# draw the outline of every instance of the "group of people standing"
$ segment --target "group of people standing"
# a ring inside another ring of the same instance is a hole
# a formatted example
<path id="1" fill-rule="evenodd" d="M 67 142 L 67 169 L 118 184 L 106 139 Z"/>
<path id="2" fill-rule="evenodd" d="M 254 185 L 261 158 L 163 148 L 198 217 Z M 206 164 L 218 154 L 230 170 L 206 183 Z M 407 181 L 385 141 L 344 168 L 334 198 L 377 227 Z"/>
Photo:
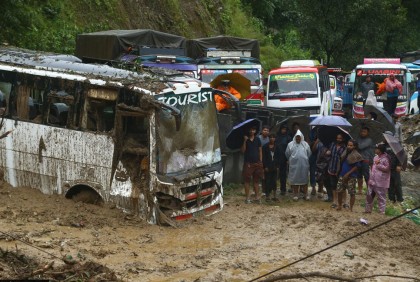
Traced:
<path id="1" fill-rule="evenodd" d="M 250 183 L 252 179 L 256 203 L 261 203 L 260 186 L 258 182 L 262 181 L 266 201 L 278 201 L 277 192 L 277 179 L 280 183 L 280 195 L 286 195 L 286 181 L 288 180 L 290 187 L 289 191 L 292 195 L 294 201 L 298 201 L 302 193 L 304 199 L 309 200 L 308 182 L 312 187 L 311 194 L 322 196 L 326 187 L 326 196 L 324 200 L 332 203 L 331 207 L 336 209 L 349 208 L 352 212 L 356 193 L 362 195 L 363 179 L 368 187 L 366 194 L 366 205 L 365 212 L 372 212 L 374 198 L 377 197 L 380 213 L 385 213 L 387 191 L 391 202 L 403 201 L 400 175 L 401 165 L 395 155 L 386 143 L 375 145 L 373 141 L 369 136 L 369 128 L 365 127 L 361 129 L 359 138 L 346 141 L 344 134 L 337 134 L 335 141 L 328 145 L 324 145 L 314 132 L 314 139 L 309 145 L 298 126 L 294 126 L 293 134 L 289 134 L 287 126 L 282 126 L 277 134 L 270 134 L 269 128 L 264 126 L 259 137 L 255 127 L 251 128 L 248 135 L 244 137 L 244 141 L 241 149 L 244 154 L 244 161 L 243 174 L 245 186 L 246 203 L 251 203 Z M 351 196 L 347 205 L 347 192 Z"/>

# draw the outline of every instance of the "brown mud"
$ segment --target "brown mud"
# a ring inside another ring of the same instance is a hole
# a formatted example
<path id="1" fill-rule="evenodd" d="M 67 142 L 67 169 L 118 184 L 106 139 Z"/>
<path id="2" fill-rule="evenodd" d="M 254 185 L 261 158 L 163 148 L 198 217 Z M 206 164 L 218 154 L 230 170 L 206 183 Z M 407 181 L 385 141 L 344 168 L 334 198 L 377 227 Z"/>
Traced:
<path id="1" fill-rule="evenodd" d="M 362 208 L 363 196 L 358 196 L 354 212 L 332 210 L 330 205 L 313 196 L 310 201 L 293 202 L 288 195 L 282 196 L 279 203 L 245 204 L 242 187 L 226 190 L 224 210 L 209 217 L 199 217 L 189 221 L 179 223 L 177 228 L 149 225 L 106 203 L 100 206 L 76 202 L 59 195 L 44 195 L 37 190 L 23 187 L 13 188 L 5 184 L 0 187 L 0 279 L 46 278 L 52 281 L 145 281 L 247 281 L 327 247 L 390 218 L 376 213 L 365 215 Z M 349 277 L 356 277 L 379 274 L 420 277 L 420 226 L 405 218 L 400 218 L 386 225 L 278 272 L 275 274 L 292 274 L 318 271 L 323 273 Z M 389 277 L 378 277 L 365 281 L 411 281 Z M 360 218 L 368 219 L 369 225 L 360 224 Z M 312 281 L 326 281 L 326 278 L 308 278 Z M 352 251 L 354 258 L 345 255 L 345 251 Z"/>

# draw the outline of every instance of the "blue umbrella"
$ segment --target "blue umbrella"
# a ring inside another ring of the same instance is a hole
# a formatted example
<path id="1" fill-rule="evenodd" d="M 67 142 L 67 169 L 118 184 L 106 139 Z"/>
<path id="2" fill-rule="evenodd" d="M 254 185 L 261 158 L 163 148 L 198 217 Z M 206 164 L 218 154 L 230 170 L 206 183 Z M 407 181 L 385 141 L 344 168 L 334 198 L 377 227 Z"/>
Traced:
<path id="1" fill-rule="evenodd" d="M 320 125 L 333 126 L 350 127 L 352 126 L 345 118 L 338 116 L 319 116 L 315 118 L 309 125 L 314 126 L 322 126 Z"/>
<path id="2" fill-rule="evenodd" d="M 413 63 L 411 64 L 420 65 L 420 60 L 415 60 L 417 61 L 411 62 Z"/>
<path id="3" fill-rule="evenodd" d="M 244 141 L 244 136 L 249 134 L 248 133 L 250 128 L 254 126 L 257 128 L 257 133 L 260 131 L 261 127 L 261 121 L 257 119 L 249 119 L 245 121 L 238 124 L 232 128 L 232 129 L 228 134 L 226 138 L 226 144 L 228 148 L 232 149 L 232 150 L 241 148 L 242 145 Z"/>

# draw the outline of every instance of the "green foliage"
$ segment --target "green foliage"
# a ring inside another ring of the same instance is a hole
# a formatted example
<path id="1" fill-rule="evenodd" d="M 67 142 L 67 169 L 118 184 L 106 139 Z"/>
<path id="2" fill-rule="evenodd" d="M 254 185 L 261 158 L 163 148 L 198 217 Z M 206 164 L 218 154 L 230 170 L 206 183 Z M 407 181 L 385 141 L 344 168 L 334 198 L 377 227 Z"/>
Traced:
<path id="1" fill-rule="evenodd" d="M 394 57 L 402 52 L 418 48 L 420 40 L 419 32 L 413 32 L 420 27 L 420 22 L 413 11 L 408 11 L 406 7 L 411 7 L 414 11 L 417 6 L 413 0 L 385 0 L 381 1 L 367 0 L 342 1 L 332 0 L 322 0 L 318 1 L 306 0 L 264 0 L 265 7 L 260 6 L 261 1 L 241 0 L 250 11 L 265 22 L 265 32 L 273 35 L 273 41 L 276 46 L 282 46 L 287 38 L 287 34 L 294 30 L 297 32 L 293 45 L 295 49 L 302 50 L 294 54 L 294 49 L 286 46 L 282 48 L 289 60 L 295 57 L 306 56 L 310 50 L 310 57 L 324 60 L 328 66 L 336 66 L 351 69 L 365 57 Z M 264 13 L 269 7 L 273 9 L 274 13 Z M 412 19 L 414 24 L 409 25 Z"/>
<path id="2" fill-rule="evenodd" d="M 211 36 L 223 34 L 241 37 L 258 39 L 261 44 L 261 59 L 264 69 L 269 70 L 280 65 L 281 61 L 293 59 L 323 59 L 328 65 L 351 69 L 365 57 L 394 57 L 403 52 L 415 50 L 420 46 L 420 19 L 417 15 L 418 0 L 359 0 L 349 1 L 327 0 L 314 1 L 310 0 L 216 0 L 212 1 L 200 0 L 186 3 L 181 0 L 162 0 L 127 3 L 120 0 L 79 0 L 71 1 L 49 0 L 45 1 L 29 0 L 2 0 L 2 17 L 0 17 L 0 41 L 24 48 L 69 53 L 74 53 L 76 35 L 80 33 L 110 29 L 143 28 L 153 28 L 149 26 L 140 26 L 144 22 L 131 18 L 137 13 L 127 13 L 127 8 L 145 2 L 151 12 L 143 17 L 150 21 L 149 25 L 160 27 L 162 31 L 184 35 L 189 38 Z"/>
<path id="3" fill-rule="evenodd" d="M 185 34 L 188 33 L 188 25 L 184 17 L 183 16 L 183 12 L 181 9 L 180 5 L 179 0 L 166 0 L 166 5 L 168 9 L 172 13 L 173 21 L 177 23 L 177 28 L 181 34 Z"/>

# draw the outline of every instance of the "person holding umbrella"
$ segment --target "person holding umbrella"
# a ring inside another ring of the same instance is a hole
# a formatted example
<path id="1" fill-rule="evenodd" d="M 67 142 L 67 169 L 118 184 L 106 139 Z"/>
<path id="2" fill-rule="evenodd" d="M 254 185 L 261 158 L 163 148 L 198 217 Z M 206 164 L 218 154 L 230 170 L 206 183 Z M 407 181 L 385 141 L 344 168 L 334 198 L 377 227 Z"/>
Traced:
<path id="1" fill-rule="evenodd" d="M 304 137 L 301 131 L 298 130 L 292 141 L 288 145 L 285 154 L 288 160 L 289 164 L 289 182 L 292 188 L 294 196 L 292 200 L 297 201 L 298 199 L 298 194 L 301 187 L 304 192 L 306 201 L 310 199 L 308 195 L 308 186 L 309 164 L 309 158 L 311 154 L 310 148 L 307 142 L 304 141 Z"/>
<path id="2" fill-rule="evenodd" d="M 386 153 L 388 154 L 390 161 L 390 182 L 388 192 L 388 196 L 389 200 L 393 202 L 395 204 L 397 201 L 401 203 L 404 200 L 403 197 L 401 180 L 401 176 L 400 173 L 402 169 L 402 164 L 398 159 L 396 155 L 393 151 L 386 139 L 385 138 Z M 392 136 L 392 132 L 386 131 L 383 135 L 387 134 Z"/>
<path id="3" fill-rule="evenodd" d="M 374 155 L 374 144 L 373 140 L 369 136 L 370 131 L 368 127 L 362 127 L 360 131 L 360 135 L 357 139 L 359 151 L 363 158 L 362 164 L 358 172 L 358 194 L 361 195 L 363 186 L 363 179 L 364 177 L 367 186 L 368 186 L 370 166 L 372 163 Z"/>
<path id="4" fill-rule="evenodd" d="M 256 135 L 256 127 L 252 125 L 249 129 L 249 134 L 244 136 L 244 140 L 241 148 L 241 152 L 244 153 L 244 161 L 243 172 L 245 192 L 246 198 L 245 203 L 251 203 L 249 185 L 250 187 L 251 177 L 253 181 L 253 186 L 255 194 L 255 200 L 260 204 L 259 184 L 259 180 L 264 178 L 264 173 L 262 161 L 262 148 L 260 139 Z"/>
<path id="5" fill-rule="evenodd" d="M 220 85 L 216 87 L 218 88 L 217 89 L 227 92 L 228 92 L 234 96 L 238 99 L 242 98 L 241 97 L 241 95 L 234 87 L 230 86 L 230 81 L 228 80 L 222 80 Z M 216 95 L 214 97 L 216 105 L 218 112 L 229 109 L 230 107 L 230 105 L 221 97 L 222 96 Z"/>
<path id="6" fill-rule="evenodd" d="M 324 184 L 327 190 L 328 199 L 325 201 L 329 202 L 333 201 L 332 208 L 336 208 L 338 203 L 337 198 L 337 186 L 340 167 L 340 158 L 346 148 L 343 134 L 339 133 L 341 134 L 337 134 L 335 143 L 331 143 L 328 154 L 330 155 L 330 159 L 328 165 L 327 171 L 324 178 Z M 344 201 L 345 203 L 345 198 Z"/>
<path id="7" fill-rule="evenodd" d="M 319 184 L 318 185 L 318 198 L 322 198 L 324 193 L 324 188 L 323 190 L 324 185 L 323 180 L 324 174 L 328 165 L 329 159 L 329 155 L 325 154 L 328 149 L 320 140 L 317 136 L 311 147 L 312 155 L 311 153 L 311 158 L 315 158 L 314 164 L 314 168 L 310 168 L 315 170 L 312 172 L 314 173 L 315 183 Z M 313 188 L 316 186 L 311 184 Z"/>
<path id="8" fill-rule="evenodd" d="M 276 145 L 279 149 L 278 165 L 280 169 L 279 169 L 280 191 L 281 195 L 285 195 L 286 193 L 287 170 L 287 159 L 285 155 L 286 149 L 288 145 L 292 140 L 293 139 L 289 136 L 288 131 L 287 125 L 283 124 L 281 126 L 275 141 Z"/>

